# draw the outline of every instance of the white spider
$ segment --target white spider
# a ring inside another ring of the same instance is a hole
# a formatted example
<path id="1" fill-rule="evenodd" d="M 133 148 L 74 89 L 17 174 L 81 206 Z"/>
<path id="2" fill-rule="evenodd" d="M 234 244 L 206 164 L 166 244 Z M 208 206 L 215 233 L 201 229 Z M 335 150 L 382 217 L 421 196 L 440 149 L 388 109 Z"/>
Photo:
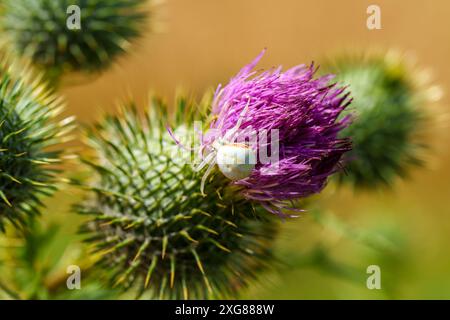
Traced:
<path id="1" fill-rule="evenodd" d="M 204 187 L 207 179 L 217 163 L 220 171 L 228 178 L 233 181 L 244 179 L 250 175 L 256 164 L 256 152 L 248 145 L 244 143 L 235 143 L 236 138 L 244 117 L 248 109 L 250 102 L 250 98 L 247 104 L 241 113 L 235 126 L 227 131 L 223 137 L 218 138 L 213 142 L 208 154 L 204 158 L 201 163 L 197 166 L 196 171 L 200 171 L 207 166 L 208 167 L 203 176 L 201 182 L 201 193 L 204 194 Z M 221 114 L 227 109 L 227 105 L 221 110 Z M 216 130 L 222 129 L 223 121 Z"/>

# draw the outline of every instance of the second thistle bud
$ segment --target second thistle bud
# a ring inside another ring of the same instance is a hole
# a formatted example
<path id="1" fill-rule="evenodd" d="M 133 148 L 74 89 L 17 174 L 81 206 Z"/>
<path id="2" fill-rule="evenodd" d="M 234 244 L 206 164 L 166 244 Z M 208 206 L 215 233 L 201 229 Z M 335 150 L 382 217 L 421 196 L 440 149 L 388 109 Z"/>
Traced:
<path id="1" fill-rule="evenodd" d="M 341 136 L 351 137 L 353 144 L 353 150 L 348 153 L 345 158 L 346 171 L 340 175 L 340 180 L 356 187 L 372 188 L 384 185 L 391 185 L 397 177 L 407 176 L 411 167 L 422 164 L 422 152 L 426 141 L 420 136 L 425 132 L 426 107 L 432 97 L 428 95 L 424 83 L 423 75 L 412 68 L 405 58 L 395 53 L 391 52 L 383 55 L 367 55 L 360 57 L 345 57 L 337 60 L 325 70 L 337 73 L 337 80 L 350 88 L 354 100 L 349 111 L 355 116 L 351 125 L 343 131 Z"/>

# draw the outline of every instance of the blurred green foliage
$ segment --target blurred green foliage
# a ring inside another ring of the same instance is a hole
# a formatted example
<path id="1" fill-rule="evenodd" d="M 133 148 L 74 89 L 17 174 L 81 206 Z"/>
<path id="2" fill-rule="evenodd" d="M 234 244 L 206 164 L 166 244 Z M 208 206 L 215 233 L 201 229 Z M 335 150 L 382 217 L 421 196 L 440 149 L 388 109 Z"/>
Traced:
<path id="1" fill-rule="evenodd" d="M 79 222 L 72 218 L 67 217 L 68 213 L 58 212 L 61 216 L 54 213 L 47 215 L 42 219 L 34 219 L 23 234 L 11 229 L 4 235 L 0 237 L 0 299 L 113 299 L 118 297 L 118 292 L 99 282 L 96 275 L 91 271 L 92 265 L 92 260 L 87 253 L 87 248 L 80 243 L 80 238 L 74 231 Z M 71 264 L 81 267 L 81 289 L 68 290 L 67 279 L 72 274 L 68 272 L 68 268 Z M 70 204 L 69 196 L 59 193 L 57 199 L 65 201 L 59 207 L 67 210 Z"/>

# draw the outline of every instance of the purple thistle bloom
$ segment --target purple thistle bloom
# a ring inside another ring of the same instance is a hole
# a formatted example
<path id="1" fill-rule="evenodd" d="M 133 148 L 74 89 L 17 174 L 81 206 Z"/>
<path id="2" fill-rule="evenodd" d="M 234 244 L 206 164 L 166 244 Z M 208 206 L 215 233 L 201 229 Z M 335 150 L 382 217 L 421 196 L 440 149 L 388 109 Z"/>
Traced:
<path id="1" fill-rule="evenodd" d="M 242 194 L 245 198 L 259 202 L 271 212 L 282 215 L 282 209 L 294 209 L 293 201 L 320 192 L 326 184 L 328 177 L 337 170 L 339 162 L 343 154 L 351 149 L 350 140 L 338 138 L 339 133 L 349 122 L 349 117 L 338 118 L 340 114 L 351 102 L 344 88 L 340 88 L 330 82 L 332 75 L 314 79 L 315 68 L 312 63 L 310 66 L 300 65 L 283 72 L 281 67 L 263 72 L 254 72 L 254 68 L 264 54 L 265 49 L 253 62 L 246 66 L 224 87 L 219 86 L 214 97 L 210 129 L 203 137 L 202 146 L 203 162 L 199 168 L 210 165 L 204 177 L 204 182 L 217 161 L 220 147 L 245 140 L 253 132 L 269 132 L 268 137 L 264 142 L 252 143 L 238 143 L 241 147 L 246 145 L 258 155 L 256 163 L 251 167 L 248 176 L 231 182 L 242 187 Z M 273 151 L 272 145 L 277 142 L 277 162 L 263 163 L 259 157 L 261 148 L 266 148 Z M 269 134 L 273 131 L 277 131 L 278 135 L 277 141 Z"/>

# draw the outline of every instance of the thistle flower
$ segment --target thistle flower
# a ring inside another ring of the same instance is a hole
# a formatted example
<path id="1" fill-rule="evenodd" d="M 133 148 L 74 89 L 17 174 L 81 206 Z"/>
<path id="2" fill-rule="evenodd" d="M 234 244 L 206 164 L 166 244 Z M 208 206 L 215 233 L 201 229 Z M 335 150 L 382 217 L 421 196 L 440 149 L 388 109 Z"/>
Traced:
<path id="1" fill-rule="evenodd" d="M 407 177 L 411 168 L 423 165 L 421 152 L 426 148 L 426 141 L 422 136 L 425 130 L 426 107 L 436 96 L 437 90 L 429 90 L 428 85 L 425 81 L 423 73 L 419 73 L 406 61 L 405 57 L 391 51 L 386 54 L 367 54 L 359 56 L 344 56 L 332 62 L 326 67 L 328 72 L 336 72 L 338 80 L 344 85 L 348 85 L 354 98 L 353 107 L 347 111 L 354 113 L 355 118 L 351 125 L 341 132 L 341 137 L 352 137 L 353 145 L 353 150 L 345 155 L 345 164 L 346 170 L 339 175 L 340 181 L 347 183 L 356 187 L 374 188 L 380 186 L 390 186 L 397 177 Z"/>
<path id="2" fill-rule="evenodd" d="M 85 71 L 90 72 L 103 70 L 107 67 L 119 56 L 126 51 L 130 43 L 141 35 L 148 15 L 143 8 L 144 0 L 20 0 L 7 0 L 2 5 L 4 9 L 0 22 L 0 28 L 6 36 L 8 46 L 13 53 L 26 58 L 46 72 L 49 77 L 56 78 L 65 72 L 74 72 Z M 79 26 L 68 28 L 68 22 L 73 12 L 68 9 L 76 7 L 80 9 L 80 14 Z"/>
<path id="3" fill-rule="evenodd" d="M 203 160 L 199 165 L 199 169 L 209 165 L 203 180 L 204 184 L 210 172 L 214 170 L 216 163 L 223 173 L 232 180 L 232 184 L 239 186 L 244 197 L 248 199 L 257 201 L 273 213 L 281 214 L 282 209 L 294 207 L 288 202 L 309 196 L 322 190 L 329 176 L 336 171 L 339 161 L 344 153 L 350 149 L 349 139 L 338 138 L 339 133 L 348 123 L 348 117 L 339 120 L 338 117 L 351 101 L 344 89 L 330 83 L 332 76 L 313 78 L 316 70 L 313 66 L 300 65 L 283 72 L 281 67 L 260 73 L 252 71 L 264 53 L 264 50 L 253 62 L 246 66 L 224 87 L 218 86 L 212 106 L 210 129 L 203 137 L 201 149 Z M 271 154 L 268 162 L 262 155 L 267 155 L 270 148 Z"/>
<path id="4" fill-rule="evenodd" d="M 84 159 L 97 178 L 87 188 L 91 192 L 86 202 L 77 208 L 78 212 L 89 215 L 93 218 L 83 229 L 89 236 L 87 241 L 91 242 L 101 254 L 99 266 L 103 267 L 107 278 L 112 284 L 124 289 L 135 288 L 141 293 L 149 294 L 153 298 L 188 298 L 233 297 L 272 262 L 272 248 L 277 228 L 276 222 L 257 218 L 260 208 L 237 196 L 235 190 L 226 186 L 223 175 L 212 175 L 206 189 L 208 196 L 203 196 L 199 191 L 202 175 L 193 170 L 190 162 L 181 161 L 172 153 L 179 149 L 165 129 L 167 117 L 163 115 L 168 108 L 159 100 L 154 99 L 150 111 L 141 117 L 133 108 L 127 108 L 118 116 L 107 117 L 89 133 L 89 142 L 95 152 L 93 157 Z M 175 126 L 181 126 L 184 120 L 190 123 L 194 120 L 183 111 L 193 108 L 185 99 L 178 99 Z"/>
<path id="5" fill-rule="evenodd" d="M 27 217 L 37 215 L 42 204 L 42 197 L 51 195 L 56 188 L 57 183 L 61 181 L 58 177 L 59 170 L 58 165 L 62 160 L 63 151 L 59 145 L 67 139 L 67 134 L 72 128 L 72 119 L 68 118 L 60 121 L 55 121 L 63 108 L 61 101 L 53 95 L 39 79 L 26 72 L 19 72 L 9 59 L 0 57 L 0 231 L 4 231 L 4 224 L 7 220 L 17 227 L 21 227 L 27 224 Z"/>

